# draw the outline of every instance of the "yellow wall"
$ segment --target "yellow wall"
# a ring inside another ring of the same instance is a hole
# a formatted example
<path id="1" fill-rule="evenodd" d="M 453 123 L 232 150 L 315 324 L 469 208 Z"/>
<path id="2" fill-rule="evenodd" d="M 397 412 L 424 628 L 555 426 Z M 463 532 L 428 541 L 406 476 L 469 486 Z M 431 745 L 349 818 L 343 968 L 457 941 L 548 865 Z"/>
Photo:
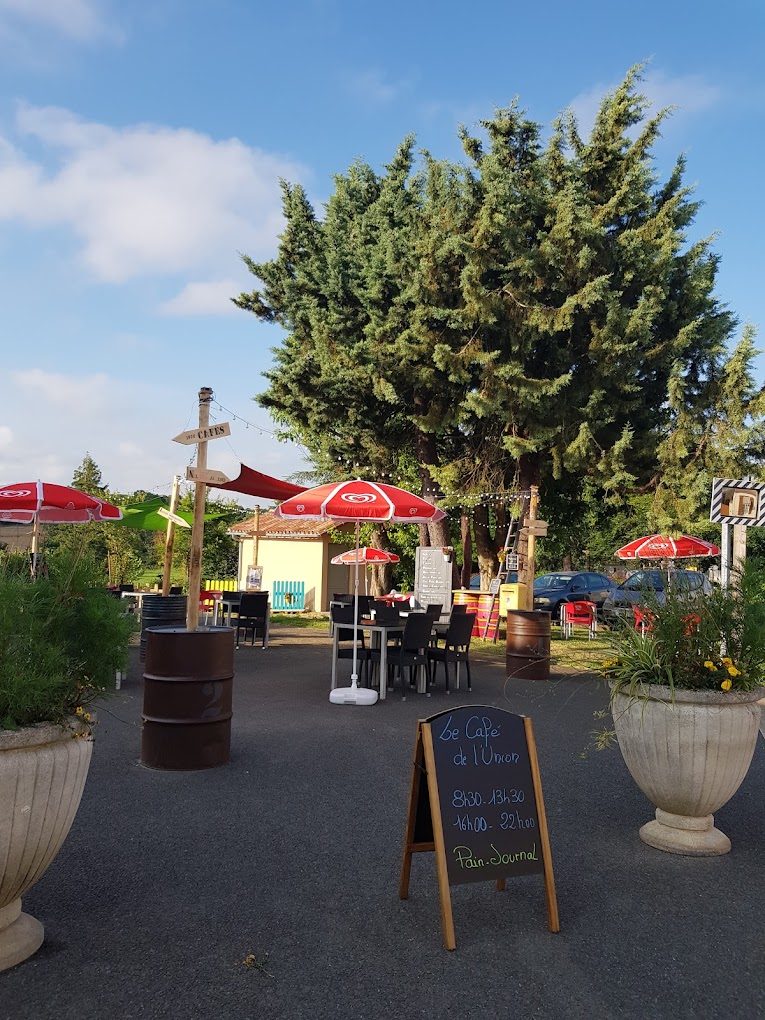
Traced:
<path id="1" fill-rule="evenodd" d="M 343 569 L 328 565 L 328 542 L 326 538 L 314 539 L 259 539 L 259 564 L 253 563 L 254 539 L 244 539 L 241 544 L 239 587 L 243 590 L 246 586 L 246 573 L 249 565 L 259 565 L 263 567 L 262 589 L 269 590 L 276 581 L 303 581 L 305 585 L 305 609 L 311 611 L 327 611 L 329 599 L 327 583 L 335 581 L 332 572 Z"/>

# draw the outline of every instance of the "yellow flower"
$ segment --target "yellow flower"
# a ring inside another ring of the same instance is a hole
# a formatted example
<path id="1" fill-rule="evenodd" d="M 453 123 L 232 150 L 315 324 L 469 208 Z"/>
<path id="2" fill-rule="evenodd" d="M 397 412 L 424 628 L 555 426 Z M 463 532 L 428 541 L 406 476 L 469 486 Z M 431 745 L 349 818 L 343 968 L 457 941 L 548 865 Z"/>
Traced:
<path id="1" fill-rule="evenodd" d="M 732 685 L 732 680 L 728 678 L 721 683 L 721 688 L 726 691 L 731 689 Z"/>
<path id="2" fill-rule="evenodd" d="M 717 671 L 717 666 L 710 660 L 706 660 L 703 666 L 711 671 Z"/>
<path id="3" fill-rule="evenodd" d="M 727 671 L 729 676 L 733 677 L 741 675 L 741 671 L 736 668 L 736 667 L 732 665 L 727 665 Z"/>
<path id="4" fill-rule="evenodd" d="M 84 711 L 83 706 L 78 706 L 75 711 L 77 715 L 82 715 Z"/>
<path id="5" fill-rule="evenodd" d="M 728 666 L 732 665 L 732 659 L 729 657 L 722 657 L 721 661 L 723 665 Z"/>
<path id="6" fill-rule="evenodd" d="M 90 722 L 91 721 L 91 717 L 90 713 L 85 713 L 84 712 L 83 717 L 86 722 Z"/>

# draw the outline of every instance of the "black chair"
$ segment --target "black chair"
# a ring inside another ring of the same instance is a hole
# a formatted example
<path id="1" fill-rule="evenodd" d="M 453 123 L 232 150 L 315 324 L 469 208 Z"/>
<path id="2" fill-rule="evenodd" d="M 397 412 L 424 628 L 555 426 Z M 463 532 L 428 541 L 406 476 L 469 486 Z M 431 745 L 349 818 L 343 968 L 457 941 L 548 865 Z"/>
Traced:
<path id="1" fill-rule="evenodd" d="M 130 583 L 126 584 L 119 584 L 119 592 L 127 592 L 129 593 L 134 592 L 135 588 L 134 584 Z"/>
<path id="2" fill-rule="evenodd" d="M 426 669 L 427 679 L 426 684 L 430 683 L 430 671 L 428 653 L 432 624 L 432 618 L 424 613 L 410 613 L 407 617 L 399 647 L 388 660 L 391 668 L 397 671 L 401 682 L 402 700 L 406 700 L 407 684 L 404 673 L 405 668 L 409 668 L 409 686 L 414 686 L 416 681 L 416 670 L 422 666 Z"/>
<path id="3" fill-rule="evenodd" d="M 430 647 L 427 652 L 429 661 L 434 664 L 433 673 L 434 681 L 436 673 L 436 663 L 443 662 L 444 666 L 446 694 L 449 694 L 449 662 L 455 662 L 455 675 L 456 689 L 459 689 L 459 663 L 464 662 L 467 670 L 467 690 L 471 692 L 472 688 L 469 659 L 469 647 L 476 614 L 470 613 L 459 613 L 453 616 L 445 635 L 445 643 L 443 647 Z"/>
<path id="4" fill-rule="evenodd" d="M 354 635 L 354 605 L 344 605 L 338 606 L 331 606 L 330 613 L 333 627 L 336 631 L 338 644 L 337 659 L 353 659 L 354 655 L 353 643 Z M 365 644 L 363 631 L 359 630 L 357 639 L 356 656 L 358 662 L 364 665 L 366 684 L 369 685 L 370 667 L 372 656 L 371 650 Z"/>
<path id="5" fill-rule="evenodd" d="M 171 586 L 169 590 L 169 595 L 182 595 L 182 586 Z"/>
<path id="6" fill-rule="evenodd" d="M 262 639 L 262 647 L 266 647 L 268 620 L 268 592 L 253 592 L 251 593 L 243 593 L 238 608 L 238 617 L 236 623 L 236 635 L 235 644 L 238 649 L 240 642 L 240 633 L 244 630 L 244 639 L 246 640 L 248 630 L 252 630 L 252 638 L 251 643 L 254 647 L 255 636 L 259 635 Z"/>

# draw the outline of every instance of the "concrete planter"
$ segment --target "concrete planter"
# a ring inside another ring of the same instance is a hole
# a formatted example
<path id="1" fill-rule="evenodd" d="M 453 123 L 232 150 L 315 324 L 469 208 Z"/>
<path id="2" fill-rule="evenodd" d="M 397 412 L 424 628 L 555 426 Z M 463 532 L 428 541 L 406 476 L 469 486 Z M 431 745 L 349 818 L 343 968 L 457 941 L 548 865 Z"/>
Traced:
<path id="1" fill-rule="evenodd" d="M 43 943 L 44 929 L 40 922 L 21 911 L 21 897 L 44 873 L 57 853 L 70 829 L 80 802 L 92 754 L 92 739 L 76 736 L 76 730 L 66 726 L 40 724 L 16 731 L 0 731 L 0 971 L 10 968 L 31 956 Z"/>
<path id="2" fill-rule="evenodd" d="M 730 839 L 714 826 L 713 813 L 729 801 L 741 784 L 751 763 L 758 735 L 762 689 L 746 693 L 677 690 L 673 693 L 668 687 L 650 685 L 636 698 L 620 692 L 612 695 L 612 712 L 619 745 L 628 768 L 639 787 L 656 806 L 656 818 L 640 828 L 640 839 L 657 849 L 688 856 L 713 856 L 727 853 L 731 847 Z"/>

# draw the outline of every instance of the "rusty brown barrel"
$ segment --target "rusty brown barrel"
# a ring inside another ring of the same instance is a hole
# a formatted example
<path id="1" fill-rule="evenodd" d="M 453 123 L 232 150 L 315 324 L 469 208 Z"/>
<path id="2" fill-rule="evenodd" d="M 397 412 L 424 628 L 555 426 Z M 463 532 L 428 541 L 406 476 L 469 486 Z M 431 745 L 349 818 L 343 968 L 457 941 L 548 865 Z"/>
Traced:
<path id="1" fill-rule="evenodd" d="M 186 625 L 187 609 L 187 596 L 181 595 L 170 595 L 166 596 L 149 594 L 142 599 L 141 616 L 140 661 L 146 661 L 147 630 L 158 627 L 182 627 Z"/>
<path id="2" fill-rule="evenodd" d="M 144 680 L 143 723 L 141 763 L 149 768 L 169 770 L 196 770 L 217 767 L 229 761 L 232 700 L 234 629 L 221 627 L 189 631 L 180 627 L 158 627 L 148 630 Z"/>
<path id="3" fill-rule="evenodd" d="M 506 635 L 507 645 L 506 655 L 507 677 L 511 679 L 545 680 L 549 678 L 550 656 L 551 614 L 547 612 L 535 611 L 508 610 Z"/>

